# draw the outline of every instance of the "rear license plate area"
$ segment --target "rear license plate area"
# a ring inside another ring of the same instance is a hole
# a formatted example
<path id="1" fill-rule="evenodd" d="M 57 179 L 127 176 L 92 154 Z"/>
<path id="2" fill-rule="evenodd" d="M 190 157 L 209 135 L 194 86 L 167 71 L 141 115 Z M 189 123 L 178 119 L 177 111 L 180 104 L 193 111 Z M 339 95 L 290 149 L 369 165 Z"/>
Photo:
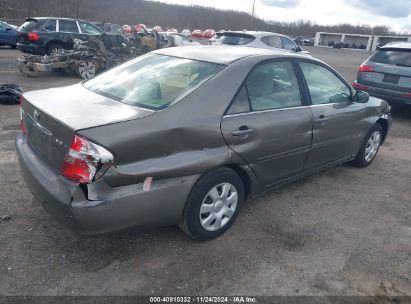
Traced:
<path id="1" fill-rule="evenodd" d="M 30 119 L 26 119 L 27 127 L 27 136 L 28 142 L 31 147 L 37 156 L 45 160 L 48 159 L 49 153 L 51 146 L 51 135 L 43 130 L 34 122 Z"/>
<path id="2" fill-rule="evenodd" d="M 394 84 L 398 84 L 400 76 L 399 75 L 387 74 L 383 76 L 383 82 L 391 83 Z"/>

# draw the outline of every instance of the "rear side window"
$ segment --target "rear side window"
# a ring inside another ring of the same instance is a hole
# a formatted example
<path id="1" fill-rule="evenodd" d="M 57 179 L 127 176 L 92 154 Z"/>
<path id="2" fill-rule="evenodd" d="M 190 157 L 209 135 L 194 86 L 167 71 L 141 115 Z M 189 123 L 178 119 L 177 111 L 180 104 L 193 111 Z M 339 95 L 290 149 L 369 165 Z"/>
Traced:
<path id="1" fill-rule="evenodd" d="M 75 21 L 63 20 L 59 20 L 59 32 L 73 33 L 77 33 L 79 32 L 78 29 L 77 24 Z"/>
<path id="2" fill-rule="evenodd" d="M 24 24 L 20 26 L 18 30 L 21 31 L 25 32 L 33 30 L 36 26 L 37 28 L 38 22 L 32 21 L 26 21 L 28 22 L 22 23 Z"/>
<path id="3" fill-rule="evenodd" d="M 252 111 L 286 108 L 300 106 L 301 106 L 301 97 L 298 83 L 292 64 L 289 62 L 270 62 L 261 65 L 254 69 L 247 78 L 246 83 L 250 99 Z"/>
<path id="4" fill-rule="evenodd" d="M 225 34 L 219 39 L 219 43 L 221 44 L 232 45 L 245 45 L 250 43 L 256 38 L 252 36 L 247 34 Z"/>
<path id="5" fill-rule="evenodd" d="M 392 65 L 403 66 L 411 67 L 411 50 L 386 49 L 382 49 L 378 51 L 371 57 L 370 61 L 386 64 Z"/>
<path id="6" fill-rule="evenodd" d="M 55 31 L 56 29 L 56 20 L 49 20 L 44 24 L 43 29 L 46 31 Z"/>
<path id="7" fill-rule="evenodd" d="M 282 39 L 278 36 L 266 36 L 261 39 L 263 43 L 271 47 L 278 48 L 283 48 L 281 40 Z"/>
<path id="8" fill-rule="evenodd" d="M 241 90 L 238 92 L 234 100 L 227 113 L 228 114 L 232 114 L 245 113 L 250 111 L 250 108 L 248 96 L 245 86 L 242 86 Z"/>

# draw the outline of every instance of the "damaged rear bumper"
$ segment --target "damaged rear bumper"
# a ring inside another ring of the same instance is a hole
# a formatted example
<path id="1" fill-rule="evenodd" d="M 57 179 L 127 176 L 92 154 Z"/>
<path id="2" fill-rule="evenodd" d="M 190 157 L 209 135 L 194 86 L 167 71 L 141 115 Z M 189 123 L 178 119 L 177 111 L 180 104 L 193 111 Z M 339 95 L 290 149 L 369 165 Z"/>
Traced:
<path id="1" fill-rule="evenodd" d="M 79 186 L 72 185 L 59 177 L 33 153 L 24 136 L 20 134 L 16 140 L 16 147 L 22 175 L 33 194 L 43 206 L 49 212 L 60 222 L 73 231 L 82 235 L 93 236 L 126 230 L 131 228 L 142 230 L 151 229 L 157 227 L 177 224 L 181 218 L 186 200 L 193 185 L 198 179 L 197 175 L 153 181 L 149 190 L 145 191 L 142 184 L 138 184 L 118 187 L 110 187 L 103 179 L 88 185 L 87 197 Z"/>

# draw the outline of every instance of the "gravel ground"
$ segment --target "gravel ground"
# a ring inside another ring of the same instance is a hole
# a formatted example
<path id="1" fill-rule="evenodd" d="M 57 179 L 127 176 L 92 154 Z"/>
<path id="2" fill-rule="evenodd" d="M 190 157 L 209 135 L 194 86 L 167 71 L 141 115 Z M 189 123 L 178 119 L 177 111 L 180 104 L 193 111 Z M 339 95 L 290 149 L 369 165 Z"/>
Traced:
<path id="1" fill-rule="evenodd" d="M 27 188 L 20 175 L 16 159 L 13 140 L 19 130 L 18 106 L 0 106 L 0 218 L 0 271 L 0 295 L 238 295 L 411 295 L 411 109 L 393 107 L 394 122 L 390 135 L 373 164 L 367 169 L 358 169 L 343 165 L 282 187 L 245 204 L 236 222 L 226 234 L 215 240 L 201 243 L 190 240 L 175 227 L 168 227 L 145 233 L 132 233 L 87 239 L 79 237 L 64 228 L 43 210 Z M 26 90 L 39 89 L 75 83 L 79 79 L 66 75 L 49 74 L 30 78 L 19 74 L 17 61 L 18 51 L 0 47 L 0 82 L 17 82 Z M 359 64 L 367 57 L 368 53 L 358 51 L 306 48 L 315 56 L 331 64 L 351 82 L 354 78 Z"/>

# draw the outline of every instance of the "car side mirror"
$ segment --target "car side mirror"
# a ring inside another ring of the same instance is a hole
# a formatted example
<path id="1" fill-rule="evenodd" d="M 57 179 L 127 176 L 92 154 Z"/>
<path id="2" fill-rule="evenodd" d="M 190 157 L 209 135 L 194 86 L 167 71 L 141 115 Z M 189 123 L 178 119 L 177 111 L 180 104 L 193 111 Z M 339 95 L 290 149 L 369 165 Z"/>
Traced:
<path id="1" fill-rule="evenodd" d="M 10 27 L 6 27 L 6 31 L 11 31 L 13 29 Z"/>
<path id="2" fill-rule="evenodd" d="M 366 92 L 359 90 L 355 92 L 354 99 L 354 100 L 359 103 L 367 103 L 369 100 L 369 94 Z"/>

